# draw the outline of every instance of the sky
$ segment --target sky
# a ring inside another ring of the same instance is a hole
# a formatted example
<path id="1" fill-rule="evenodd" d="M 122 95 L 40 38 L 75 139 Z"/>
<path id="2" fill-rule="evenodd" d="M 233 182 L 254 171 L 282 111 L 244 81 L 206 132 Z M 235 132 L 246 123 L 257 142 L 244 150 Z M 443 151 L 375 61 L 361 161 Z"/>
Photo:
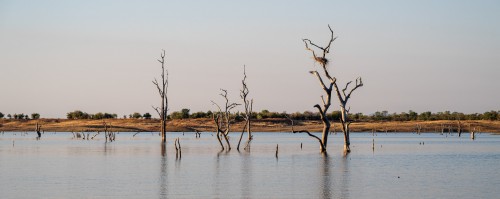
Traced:
<path id="1" fill-rule="evenodd" d="M 322 91 L 317 79 L 307 72 L 320 69 L 304 46 L 302 39 L 307 38 L 318 44 L 326 44 L 330 37 L 329 24 L 338 38 L 331 47 L 329 71 L 336 77 L 340 87 L 361 76 L 365 85 L 354 92 L 349 102 L 351 113 L 371 114 L 377 111 L 399 112 L 450 111 L 473 113 L 500 109 L 500 1 L 432 0 L 410 1 L 402 0 L 368 1 L 258 1 L 207 1 L 125 0 L 119 1 L 15 0 L 0 0 L 0 112 L 6 114 L 23 113 L 40 113 L 43 118 L 64 118 L 67 112 L 78 110 L 90 113 L 105 112 L 126 115 L 136 112 L 156 113 L 151 106 L 158 106 L 161 100 L 151 80 L 160 76 L 161 68 L 157 60 L 164 48 L 170 81 L 168 93 L 171 112 L 187 107 L 191 112 L 215 110 L 211 100 L 221 103 L 220 88 L 227 89 L 231 101 L 241 103 L 240 92 L 244 65 L 248 76 L 249 96 L 254 99 L 254 111 L 267 110 L 280 112 L 315 111 L 314 104 L 321 104 Z M 334 98 L 330 111 L 339 110 L 338 100 Z"/>

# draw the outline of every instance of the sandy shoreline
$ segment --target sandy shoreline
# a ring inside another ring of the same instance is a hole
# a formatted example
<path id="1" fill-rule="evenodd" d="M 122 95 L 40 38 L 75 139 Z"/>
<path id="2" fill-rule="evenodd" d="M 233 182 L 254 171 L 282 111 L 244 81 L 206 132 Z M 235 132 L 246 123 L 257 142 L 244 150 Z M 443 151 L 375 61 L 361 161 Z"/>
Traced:
<path id="1" fill-rule="evenodd" d="M 0 119 L 0 131 L 34 131 L 37 122 L 42 124 L 42 130 L 45 131 L 69 132 L 74 131 L 103 131 L 103 121 L 110 125 L 112 131 L 129 132 L 143 132 L 158 131 L 160 124 L 158 120 L 130 119 L 83 120 L 53 119 L 27 120 L 18 120 Z M 399 122 L 395 121 L 379 122 L 355 122 L 351 124 L 351 132 L 417 132 L 417 125 L 421 125 L 421 132 L 441 132 L 444 127 L 444 132 L 456 132 L 458 128 L 458 122 L 454 120 L 442 120 L 438 121 L 411 121 Z M 169 120 L 167 124 L 167 131 L 174 132 L 191 132 L 195 130 L 213 132 L 215 127 L 211 119 L 201 118 L 203 119 L 187 119 Z M 252 124 L 252 131 L 257 132 L 291 132 L 290 122 L 285 119 L 265 119 L 263 120 L 255 120 Z M 468 121 L 461 121 L 462 131 L 467 132 L 474 129 L 478 132 L 500 133 L 500 121 L 472 120 Z M 312 132 L 318 132 L 322 130 L 322 125 L 320 121 L 312 121 L 295 121 L 295 129 L 308 130 Z M 233 132 L 241 131 L 243 127 L 244 122 L 236 122 L 231 127 Z M 336 132 L 340 132 L 340 124 L 334 122 L 332 131 Z"/>

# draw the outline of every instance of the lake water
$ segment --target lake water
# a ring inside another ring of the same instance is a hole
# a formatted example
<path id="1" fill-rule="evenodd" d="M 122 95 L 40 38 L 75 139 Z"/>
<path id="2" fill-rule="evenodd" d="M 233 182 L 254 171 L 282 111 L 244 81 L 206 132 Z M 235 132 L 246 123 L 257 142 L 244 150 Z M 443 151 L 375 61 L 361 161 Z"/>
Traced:
<path id="1" fill-rule="evenodd" d="M 71 133 L 44 132 L 40 141 L 35 139 L 35 133 L 6 132 L 0 134 L 0 198 L 355 198 L 500 198 L 500 137 L 483 133 L 478 135 L 476 140 L 471 140 L 468 133 L 459 138 L 455 135 L 396 133 L 378 133 L 375 137 L 370 133 L 351 133 L 351 154 L 343 156 L 342 134 L 331 135 L 328 145 L 328 156 L 320 154 L 318 142 L 304 134 L 278 133 L 255 133 L 250 151 L 235 150 L 239 133 L 230 134 L 233 148 L 230 152 L 221 152 L 216 137 L 209 133 L 202 133 L 201 138 L 196 138 L 194 133 L 169 133 L 167 147 L 162 147 L 158 133 L 140 133 L 134 137 L 132 133 L 118 133 L 115 142 L 105 143 L 102 134 L 91 140 L 76 140 Z M 177 159 L 173 139 L 179 137 L 182 148 L 181 157 Z M 277 143 L 279 147 L 278 158 L 274 157 Z"/>

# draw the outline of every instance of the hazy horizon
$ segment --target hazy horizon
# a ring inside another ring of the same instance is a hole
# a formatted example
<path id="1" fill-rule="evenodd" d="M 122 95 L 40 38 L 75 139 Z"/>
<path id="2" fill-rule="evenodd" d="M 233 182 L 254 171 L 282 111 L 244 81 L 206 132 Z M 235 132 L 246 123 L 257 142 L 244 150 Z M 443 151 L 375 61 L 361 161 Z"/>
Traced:
<path id="1" fill-rule="evenodd" d="M 349 102 L 351 113 L 371 114 L 377 111 L 399 112 L 416 111 L 479 113 L 492 110 L 499 111 L 500 55 L 500 2 L 496 1 L 358 1 L 354 2 L 336 1 L 303 2 L 299 1 L 118 1 L 20 1 L 0 0 L 0 112 L 5 114 L 24 113 L 40 113 L 42 118 L 65 118 L 68 111 L 80 110 L 90 113 L 104 112 L 115 113 L 120 117 L 136 112 L 156 114 L 150 106 L 159 104 L 160 97 L 151 81 L 160 75 L 161 69 L 157 61 L 163 48 L 166 52 L 166 64 L 170 74 L 169 100 L 171 113 L 187 107 L 193 112 L 215 110 L 210 101 L 222 102 L 219 88 L 227 89 L 231 100 L 240 104 L 239 92 L 245 64 L 248 77 L 249 96 L 254 99 L 254 111 L 265 109 L 278 112 L 317 111 L 312 106 L 321 102 L 322 91 L 315 77 L 307 72 L 317 68 L 301 39 L 308 38 L 321 45 L 329 41 L 328 23 L 338 38 L 332 45 L 330 71 L 340 81 L 339 88 L 361 76 L 365 85 L 356 91 Z M 334 97 L 330 112 L 339 109 L 338 100 Z"/>

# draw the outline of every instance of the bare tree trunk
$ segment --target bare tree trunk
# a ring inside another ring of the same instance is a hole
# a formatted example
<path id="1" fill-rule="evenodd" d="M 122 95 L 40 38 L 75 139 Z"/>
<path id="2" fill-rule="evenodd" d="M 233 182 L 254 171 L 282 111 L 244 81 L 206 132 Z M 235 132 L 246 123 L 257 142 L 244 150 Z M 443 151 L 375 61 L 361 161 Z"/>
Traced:
<path id="1" fill-rule="evenodd" d="M 156 86 L 158 91 L 161 98 L 161 106 L 159 107 L 153 107 L 158 114 L 160 118 L 161 122 L 161 130 L 160 128 L 161 137 L 163 143 L 166 143 L 166 126 L 168 107 L 168 99 L 167 95 L 168 89 L 168 71 L 165 67 L 165 50 L 162 50 L 162 52 L 160 56 L 162 58 L 157 61 L 161 63 L 162 72 L 160 78 L 161 76 L 161 82 L 158 82 L 156 78 L 154 79 L 153 84 Z"/>
<path id="2" fill-rule="evenodd" d="M 227 149 L 230 150 L 231 150 L 231 148 L 228 136 L 229 131 L 227 129 L 225 133 L 222 133 L 225 140 L 227 144 Z"/>
<path id="3" fill-rule="evenodd" d="M 239 150 L 240 144 L 243 137 L 243 135 L 246 129 L 248 122 L 245 122 L 245 126 L 243 128 L 242 132 L 241 132 L 237 147 L 238 152 Z"/>
<path id="4" fill-rule="evenodd" d="M 220 125 L 220 121 L 219 123 L 220 116 L 218 113 L 216 116 L 214 112 L 214 115 L 212 115 L 214 121 L 216 125 L 216 136 L 218 140 L 219 144 L 220 144 L 222 149 L 220 150 L 224 150 L 224 146 L 221 140 Z"/>
<path id="5" fill-rule="evenodd" d="M 349 122 L 348 115 L 348 111 L 343 107 L 345 106 L 341 105 L 341 119 L 342 129 L 344 137 L 344 151 L 346 152 L 350 152 L 350 147 L 349 130 L 349 125 L 348 120 Z"/>

